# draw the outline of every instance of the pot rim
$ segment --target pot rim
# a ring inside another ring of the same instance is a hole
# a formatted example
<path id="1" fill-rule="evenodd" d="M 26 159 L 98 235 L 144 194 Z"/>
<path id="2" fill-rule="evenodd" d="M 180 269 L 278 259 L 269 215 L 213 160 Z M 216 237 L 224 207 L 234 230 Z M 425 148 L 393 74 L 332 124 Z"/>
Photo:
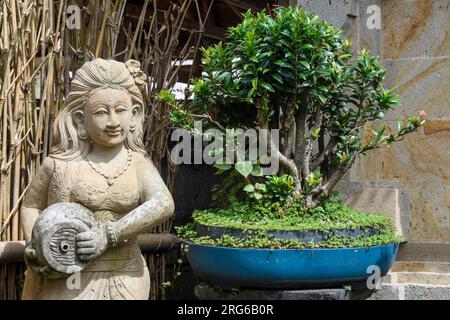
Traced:
<path id="1" fill-rule="evenodd" d="M 373 246 L 355 247 L 348 247 L 326 248 L 287 248 L 283 249 L 259 248 L 251 248 L 247 247 L 243 248 L 229 247 L 201 244 L 195 243 L 189 240 L 182 239 L 182 244 L 187 243 L 189 246 L 194 245 L 206 247 L 210 247 L 226 249 L 243 250 L 243 249 L 252 250 L 278 251 L 303 251 L 324 250 L 322 251 L 329 250 L 327 251 L 336 250 L 352 250 L 363 249 L 368 250 L 371 248 L 376 248 L 390 246 L 392 245 L 397 246 L 401 243 L 399 242 L 392 242 L 380 245 Z"/>

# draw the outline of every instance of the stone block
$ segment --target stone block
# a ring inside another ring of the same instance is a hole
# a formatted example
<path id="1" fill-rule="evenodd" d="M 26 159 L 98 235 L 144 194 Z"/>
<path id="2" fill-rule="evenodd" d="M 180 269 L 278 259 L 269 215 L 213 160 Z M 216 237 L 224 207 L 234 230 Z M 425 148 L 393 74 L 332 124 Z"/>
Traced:
<path id="1" fill-rule="evenodd" d="M 417 115 L 423 109 L 427 114 L 427 119 L 450 119 L 450 111 L 449 107 L 450 95 L 448 88 L 448 84 L 450 81 L 450 62 L 449 57 L 440 57 L 438 58 L 430 58 L 399 60 L 384 60 L 383 65 L 387 70 L 385 85 L 389 88 L 394 88 L 400 99 L 401 104 L 390 111 L 386 113 L 386 120 L 395 120 L 409 116 Z"/>
<path id="2" fill-rule="evenodd" d="M 382 0 L 381 8 L 383 23 L 383 54 L 385 59 L 413 58 L 422 57 L 434 57 L 449 56 L 450 48 L 448 45 L 449 39 L 449 26 L 448 22 L 449 12 L 449 4 L 448 0 Z"/>
<path id="3" fill-rule="evenodd" d="M 394 143 L 388 147 L 384 146 L 379 149 L 370 151 L 362 158 L 358 165 L 358 171 L 357 180 L 384 180 L 401 181 L 405 184 L 415 181 L 420 182 L 434 181 L 445 185 L 449 183 L 450 161 L 450 139 L 443 138 L 444 132 L 438 132 L 426 135 L 424 128 L 417 132 L 406 136 L 404 140 Z M 387 123 L 386 135 L 390 129 L 396 133 L 396 122 L 391 121 Z M 372 128 L 376 130 L 377 127 L 366 126 L 367 129 Z"/>
<path id="4" fill-rule="evenodd" d="M 438 262 L 443 263 L 450 263 L 450 243 L 441 242 L 409 242 L 401 244 L 397 258 L 397 261 L 401 261 L 404 262 L 408 261 L 419 262 L 434 263 Z M 443 272 L 441 268 L 439 272 Z M 433 271 L 432 269 L 427 271 Z"/>
<path id="5" fill-rule="evenodd" d="M 408 241 L 435 241 L 450 242 L 450 184 L 444 180 L 413 181 L 405 180 L 401 182 L 382 182 L 346 181 L 340 182 L 335 189 L 343 195 L 343 199 L 348 203 L 351 194 L 355 194 L 356 199 L 367 199 L 368 205 L 364 210 L 364 202 L 360 200 L 356 209 L 370 212 L 371 193 L 367 191 L 365 196 L 361 196 L 361 192 L 363 188 L 372 189 L 371 185 L 377 187 L 383 186 L 390 188 L 389 186 L 397 186 L 399 192 L 398 203 L 400 207 L 400 224 L 403 235 Z M 354 204 L 357 200 L 351 200 Z M 398 227 L 398 217 L 396 223 Z"/>
<path id="6" fill-rule="evenodd" d="M 409 285 L 404 285 L 404 296 L 405 300 L 450 300 L 450 285 L 426 285 L 413 284 Z"/>
<path id="7" fill-rule="evenodd" d="M 201 300 L 349 300 L 349 291 L 342 289 L 322 289 L 300 290 L 264 290 L 250 289 L 230 291 L 217 289 L 207 284 L 200 284 L 195 287 L 195 295 Z"/>
<path id="8" fill-rule="evenodd" d="M 405 183 L 405 189 L 412 200 L 410 241 L 431 241 L 450 242 L 450 184 L 447 182 L 436 180 L 434 181 L 415 182 Z"/>
<path id="9" fill-rule="evenodd" d="M 410 201 L 406 194 L 401 190 L 392 186 L 392 184 L 384 183 L 359 182 L 353 181 L 348 182 L 343 181 L 337 185 L 336 189 L 341 195 L 344 202 L 352 208 L 360 211 L 372 213 L 385 214 L 389 214 L 394 220 L 396 230 L 396 234 L 407 239 L 410 231 Z"/>
<path id="10" fill-rule="evenodd" d="M 381 289 L 373 293 L 367 300 L 450 300 L 450 285 L 438 285 L 416 284 L 383 284 Z"/>
<path id="11" fill-rule="evenodd" d="M 394 264 L 391 270 L 394 274 L 397 272 L 422 272 L 441 273 L 445 273 L 450 274 L 450 262 L 443 262 L 421 261 L 400 261 L 397 259 Z M 411 257 L 414 259 L 416 257 Z M 448 249 L 450 250 L 450 246 Z"/>
<path id="12" fill-rule="evenodd" d="M 400 286 L 395 284 L 382 284 L 382 288 L 381 289 L 374 292 L 373 293 L 367 300 L 400 300 L 402 292 L 403 287 Z"/>
<path id="13" fill-rule="evenodd" d="M 360 51 L 358 18 L 359 14 L 359 0 L 338 0 L 328 1 L 306 0 L 299 0 L 295 2 L 306 10 L 318 14 L 320 20 L 324 20 L 343 30 L 344 32 L 344 37 L 352 41 L 352 52 L 356 53 Z M 377 2 L 381 0 L 373 0 Z"/>
<path id="14" fill-rule="evenodd" d="M 397 272 L 397 283 L 413 283 L 433 285 L 450 285 L 450 273 L 423 272 Z"/>
<path id="15" fill-rule="evenodd" d="M 372 10 L 371 6 L 377 6 L 377 8 L 381 8 L 381 0 L 358 0 L 359 8 L 359 14 L 358 18 L 359 28 L 359 34 L 358 38 L 360 50 L 364 49 L 368 50 L 370 54 L 381 57 L 382 55 L 382 28 L 378 29 L 373 27 L 370 23 L 373 22 L 373 18 L 376 13 Z M 382 21 L 382 17 L 380 17 L 381 22 Z M 370 22 L 368 26 L 368 21 Z"/>

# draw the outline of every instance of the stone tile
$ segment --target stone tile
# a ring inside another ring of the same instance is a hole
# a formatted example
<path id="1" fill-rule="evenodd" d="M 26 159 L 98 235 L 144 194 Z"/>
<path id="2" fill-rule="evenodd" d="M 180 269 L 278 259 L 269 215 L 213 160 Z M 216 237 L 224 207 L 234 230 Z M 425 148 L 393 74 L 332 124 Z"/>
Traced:
<path id="1" fill-rule="evenodd" d="M 422 182 L 405 183 L 405 190 L 408 194 L 412 202 L 411 217 L 411 227 L 409 240 L 414 241 L 431 241 L 450 242 L 450 183 L 443 184 L 437 181 Z"/>
<path id="2" fill-rule="evenodd" d="M 450 140 L 446 135 L 446 131 L 440 131 L 440 124 L 437 131 L 429 128 L 407 136 L 403 141 L 395 143 L 389 147 L 384 147 L 369 153 L 358 163 L 358 179 L 365 181 L 396 181 L 400 183 L 400 189 L 404 190 L 411 202 L 411 227 L 409 240 L 417 240 L 450 241 L 450 185 L 449 181 L 450 167 Z M 395 127 L 395 122 L 388 122 L 389 127 Z"/>
<path id="3" fill-rule="evenodd" d="M 391 270 L 394 274 L 397 272 L 422 272 L 441 273 L 445 273 L 450 274 L 450 262 L 440 262 L 418 261 L 399 261 L 397 260 L 394 264 Z"/>
<path id="4" fill-rule="evenodd" d="M 450 139 L 448 139 L 448 131 L 444 130 L 450 126 L 450 120 L 439 120 L 438 122 L 432 121 L 422 129 L 405 137 L 403 141 L 395 142 L 390 146 L 371 151 L 359 161 L 357 169 L 358 171 L 358 180 L 375 180 L 402 181 L 407 184 L 411 181 L 435 181 L 440 184 L 449 184 L 450 166 Z M 367 142 L 371 134 L 369 129 L 377 129 L 380 125 L 374 123 L 366 125 L 365 138 Z M 386 124 L 394 132 L 396 132 L 397 123 L 393 121 L 387 121 Z M 385 132 L 387 134 L 389 130 L 388 127 Z M 445 126 L 443 122 L 447 123 Z"/>
<path id="5" fill-rule="evenodd" d="M 446 139 L 450 138 L 450 120 L 446 120 L 442 119 L 444 120 L 427 120 L 424 126 L 424 134 L 427 135 L 435 135 L 438 137 L 444 138 Z"/>
<path id="6" fill-rule="evenodd" d="M 428 241 L 412 241 L 401 244 L 399 250 L 398 255 L 396 260 L 404 262 L 416 262 L 439 263 L 450 263 L 450 242 Z"/>
<path id="7" fill-rule="evenodd" d="M 410 200 L 405 192 L 398 188 L 399 183 L 379 182 L 341 181 L 335 188 L 340 194 L 343 201 L 352 208 L 365 212 L 389 214 L 394 219 L 396 230 L 396 234 L 408 240 L 410 228 L 410 223 L 411 205 Z"/>
<path id="8" fill-rule="evenodd" d="M 396 234 L 403 237 L 407 238 L 409 233 L 410 221 L 409 215 L 401 214 L 399 200 L 400 190 L 396 189 L 382 188 L 367 188 L 349 197 L 346 202 L 351 208 L 362 211 L 379 214 L 388 214 L 394 219 Z"/>
<path id="9" fill-rule="evenodd" d="M 385 60 L 384 67 L 388 70 L 385 83 L 387 88 L 396 88 L 396 92 L 400 99 L 401 105 L 395 107 L 395 109 L 386 113 L 386 120 L 394 120 L 403 117 L 417 115 L 420 110 L 426 110 L 429 119 L 450 118 L 450 109 L 449 105 L 450 97 L 450 91 L 448 85 L 450 82 L 450 58 L 426 58 L 428 59 L 398 60 Z"/>
<path id="10" fill-rule="evenodd" d="M 400 300 L 401 291 L 402 287 L 399 286 L 394 284 L 383 284 L 381 289 L 377 291 L 376 291 L 366 300 Z"/>
<path id="11" fill-rule="evenodd" d="M 339 28 L 343 25 L 347 17 L 347 14 L 350 12 L 352 3 L 353 0 L 340 0 L 328 1 L 306 0 L 299 0 L 296 2 L 306 10 L 318 14 L 321 20 L 325 20 L 330 23 Z"/>
<path id="12" fill-rule="evenodd" d="M 449 56 L 450 52 L 449 41 L 449 25 L 448 21 L 449 13 L 449 0 L 383 0 L 381 7 L 383 23 L 383 52 L 384 58 L 389 59 L 409 58 L 418 57 L 432 57 Z"/>
<path id="13" fill-rule="evenodd" d="M 450 273 L 446 273 L 424 272 L 397 272 L 397 283 L 413 283 L 433 285 L 450 285 Z"/>
<path id="14" fill-rule="evenodd" d="M 450 285 L 405 285 L 404 290 L 404 296 L 405 300 L 450 300 Z"/>
<path id="15" fill-rule="evenodd" d="M 450 300 L 450 285 L 438 285 L 416 284 L 383 284 L 381 290 L 377 291 L 373 294 L 366 300 Z"/>
<path id="16" fill-rule="evenodd" d="M 382 55 L 382 49 L 381 45 L 382 41 L 382 29 L 378 29 L 374 28 L 368 26 L 368 19 L 370 23 L 375 13 L 371 10 L 368 11 L 369 7 L 374 5 L 381 9 L 381 0 L 361 0 L 357 3 L 359 3 L 359 46 L 360 50 L 364 49 L 368 50 L 371 55 L 380 56 Z"/>

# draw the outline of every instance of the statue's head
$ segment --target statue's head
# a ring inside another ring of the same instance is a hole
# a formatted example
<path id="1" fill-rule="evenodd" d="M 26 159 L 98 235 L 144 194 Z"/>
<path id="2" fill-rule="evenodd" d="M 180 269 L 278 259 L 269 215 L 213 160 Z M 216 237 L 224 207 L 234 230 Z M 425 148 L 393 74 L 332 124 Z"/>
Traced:
<path id="1" fill-rule="evenodd" d="M 64 106 L 56 120 L 54 129 L 55 143 L 51 154 L 69 160 L 83 157 L 89 152 L 91 144 L 96 144 L 105 147 L 113 147 L 124 144 L 128 148 L 138 152 L 145 152 L 142 141 L 143 131 L 143 98 L 138 85 L 143 85 L 146 76 L 139 70 L 140 64 L 136 61 L 130 60 L 126 64 L 111 60 L 96 59 L 85 64 L 77 70 L 70 86 L 70 91 L 66 98 Z"/>

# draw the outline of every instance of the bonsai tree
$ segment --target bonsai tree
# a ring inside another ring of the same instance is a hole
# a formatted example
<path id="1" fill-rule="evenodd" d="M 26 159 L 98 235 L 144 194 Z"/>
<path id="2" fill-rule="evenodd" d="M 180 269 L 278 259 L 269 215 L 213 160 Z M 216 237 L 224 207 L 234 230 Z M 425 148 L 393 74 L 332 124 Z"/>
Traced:
<path id="1" fill-rule="evenodd" d="M 355 56 L 351 51 L 351 43 L 342 37 L 342 31 L 323 21 L 318 21 L 318 16 L 300 9 L 291 7 L 277 9 L 272 16 L 264 12 L 254 14 L 247 12 L 242 23 L 229 29 L 228 41 L 203 49 L 203 76 L 194 83 L 194 99 L 188 105 L 181 105 L 169 93 L 162 91 L 160 98 L 172 105 L 171 118 L 173 125 L 188 128 L 193 119 L 202 118 L 208 125 L 222 129 L 237 128 L 279 129 L 281 144 L 275 146 L 269 133 L 265 138 L 271 147 L 272 156 L 279 160 L 283 172 L 277 175 L 288 174 L 282 179 L 285 189 L 291 189 L 293 197 L 309 209 L 323 200 L 329 198 L 332 190 L 359 157 L 374 149 L 403 139 L 406 134 L 416 131 L 423 125 L 424 120 L 417 116 L 399 120 L 395 131 L 381 124 L 377 131 L 363 135 L 367 122 L 384 119 L 385 112 L 400 104 L 393 90 L 384 88 L 382 84 L 386 73 L 376 57 L 371 56 L 364 50 Z M 222 171 L 233 169 L 230 175 L 216 190 L 220 195 L 238 174 L 244 179 L 243 183 L 234 184 L 230 191 L 232 200 L 236 191 L 242 188 L 253 198 L 260 199 L 269 191 L 267 187 L 282 183 L 273 177 L 264 183 L 260 178 L 256 184 L 252 176 L 261 176 L 260 165 L 246 161 L 239 161 L 232 166 L 217 162 L 215 166 Z"/>
<path id="2" fill-rule="evenodd" d="M 384 119 L 385 112 L 400 104 L 393 91 L 382 86 L 386 73 L 376 57 L 371 56 L 364 50 L 357 55 L 351 54 L 351 42 L 342 38 L 342 32 L 326 22 L 318 21 L 318 16 L 297 8 L 278 9 L 273 17 L 263 12 L 256 15 L 247 12 L 242 23 L 229 29 L 228 41 L 203 50 L 203 77 L 194 83 L 194 100 L 190 106 L 212 125 L 224 128 L 238 125 L 263 129 L 280 129 L 281 145 L 275 146 L 272 142 L 272 153 L 278 158 L 284 172 L 293 178 L 293 195 L 307 207 L 313 207 L 320 201 L 329 197 L 332 189 L 360 156 L 364 155 L 369 151 L 402 139 L 406 134 L 416 131 L 424 122 L 418 115 L 399 122 L 397 131 L 393 132 L 384 125 L 369 138 L 364 139 L 362 133 L 367 122 Z M 236 163 L 234 170 L 246 178 L 245 190 L 259 198 L 267 188 L 251 183 L 247 178 L 253 170 L 247 168 L 256 164 Z M 186 119 L 187 111 L 179 106 L 172 111 L 172 119 Z M 231 167 L 218 164 L 219 169 L 225 170 Z"/>

